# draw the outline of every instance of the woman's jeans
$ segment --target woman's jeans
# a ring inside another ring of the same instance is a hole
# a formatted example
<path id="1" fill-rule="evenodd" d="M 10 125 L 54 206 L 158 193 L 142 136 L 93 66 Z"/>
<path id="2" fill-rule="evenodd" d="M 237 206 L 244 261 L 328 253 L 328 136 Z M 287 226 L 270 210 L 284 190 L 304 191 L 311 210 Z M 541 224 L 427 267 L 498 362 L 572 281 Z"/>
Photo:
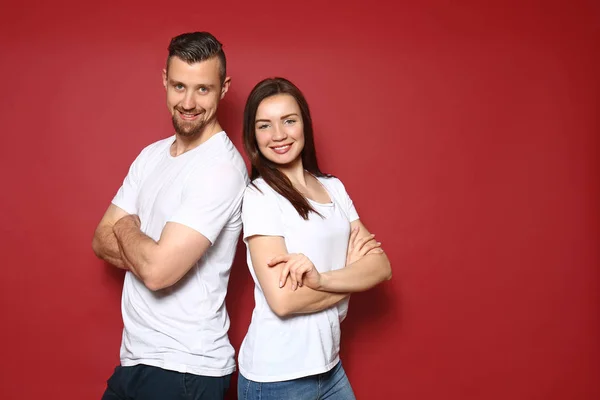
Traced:
<path id="1" fill-rule="evenodd" d="M 334 368 L 327 372 L 319 374 L 287 381 L 262 383 L 251 381 L 239 374 L 238 383 L 238 400 L 321 400 L 325 399 L 332 400 L 356 400 L 351 386 L 340 361 Z"/>

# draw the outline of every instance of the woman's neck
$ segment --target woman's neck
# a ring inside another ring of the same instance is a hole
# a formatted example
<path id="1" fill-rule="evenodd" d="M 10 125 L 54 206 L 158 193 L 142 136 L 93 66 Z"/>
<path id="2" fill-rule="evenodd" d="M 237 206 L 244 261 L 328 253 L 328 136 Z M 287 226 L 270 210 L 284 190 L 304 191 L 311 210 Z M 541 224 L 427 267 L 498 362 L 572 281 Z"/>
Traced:
<path id="1" fill-rule="evenodd" d="M 294 187 L 306 187 L 306 176 L 301 158 L 298 158 L 297 160 L 287 165 L 279 167 L 279 169 L 290 181 Z"/>

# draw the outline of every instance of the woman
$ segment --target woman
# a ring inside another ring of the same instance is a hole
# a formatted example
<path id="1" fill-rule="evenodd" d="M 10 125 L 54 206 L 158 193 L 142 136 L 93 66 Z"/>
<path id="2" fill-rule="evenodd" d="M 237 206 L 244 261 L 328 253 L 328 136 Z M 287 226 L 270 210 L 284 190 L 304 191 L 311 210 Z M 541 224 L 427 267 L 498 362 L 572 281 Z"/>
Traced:
<path id="1" fill-rule="evenodd" d="M 248 265 L 255 284 L 255 307 L 249 329 L 240 349 L 238 395 L 239 399 L 355 399 L 354 394 L 339 360 L 340 323 L 346 314 L 349 294 L 368 289 L 391 277 L 390 263 L 377 242 L 360 221 L 352 202 L 340 180 L 319 171 L 313 137 L 313 129 L 308 104 L 299 89 L 284 78 L 265 79 L 257 84 L 250 94 L 245 107 L 243 132 L 245 150 L 252 164 L 251 183 L 245 192 L 242 213 Z"/>

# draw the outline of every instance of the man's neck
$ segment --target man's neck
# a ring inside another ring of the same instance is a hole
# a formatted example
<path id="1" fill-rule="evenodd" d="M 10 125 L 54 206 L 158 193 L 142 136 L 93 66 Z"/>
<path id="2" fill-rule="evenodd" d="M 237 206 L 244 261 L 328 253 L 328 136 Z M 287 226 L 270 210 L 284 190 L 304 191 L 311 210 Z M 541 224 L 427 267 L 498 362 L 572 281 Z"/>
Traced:
<path id="1" fill-rule="evenodd" d="M 215 121 L 214 123 L 206 125 L 203 130 L 195 135 L 191 136 L 183 136 L 177 133 L 176 134 L 176 139 L 171 148 L 171 155 L 176 157 L 199 146 L 208 140 L 216 134 L 223 130 L 218 121 Z"/>

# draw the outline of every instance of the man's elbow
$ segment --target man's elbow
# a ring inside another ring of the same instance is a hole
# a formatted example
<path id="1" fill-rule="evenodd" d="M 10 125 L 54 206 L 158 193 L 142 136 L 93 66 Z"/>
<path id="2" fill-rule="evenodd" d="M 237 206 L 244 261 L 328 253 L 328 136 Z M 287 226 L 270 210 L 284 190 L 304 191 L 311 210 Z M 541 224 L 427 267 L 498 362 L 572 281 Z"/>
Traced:
<path id="1" fill-rule="evenodd" d="M 139 276 L 145 286 L 153 292 L 168 288 L 176 284 L 187 272 L 180 274 L 180 269 L 175 266 L 162 262 L 147 262 L 142 265 L 133 267 L 139 272 Z"/>
<path id="2" fill-rule="evenodd" d="M 100 250 L 98 242 L 96 237 L 95 235 L 92 241 L 92 249 L 96 257 L 100 258 Z"/>
<path id="3" fill-rule="evenodd" d="M 142 281 L 146 288 L 153 292 L 168 288 L 169 287 L 173 285 L 167 283 L 163 280 L 151 279 L 143 279 Z"/>
<path id="4" fill-rule="evenodd" d="M 102 242 L 97 234 L 95 234 L 92 241 L 92 249 L 95 255 L 100 259 L 104 260 L 105 258 L 104 249 L 102 243 Z"/>
<path id="5" fill-rule="evenodd" d="M 140 279 L 146 288 L 154 292 L 167 288 L 173 285 L 173 283 L 168 281 L 167 277 L 155 270 L 150 264 L 146 264 L 146 265 L 134 267 L 138 272 Z"/>
<path id="6" fill-rule="evenodd" d="M 155 273 L 140 273 L 140 278 L 148 290 L 155 292 L 167 288 L 171 286 L 175 283 L 168 279 L 168 277 Z"/>

